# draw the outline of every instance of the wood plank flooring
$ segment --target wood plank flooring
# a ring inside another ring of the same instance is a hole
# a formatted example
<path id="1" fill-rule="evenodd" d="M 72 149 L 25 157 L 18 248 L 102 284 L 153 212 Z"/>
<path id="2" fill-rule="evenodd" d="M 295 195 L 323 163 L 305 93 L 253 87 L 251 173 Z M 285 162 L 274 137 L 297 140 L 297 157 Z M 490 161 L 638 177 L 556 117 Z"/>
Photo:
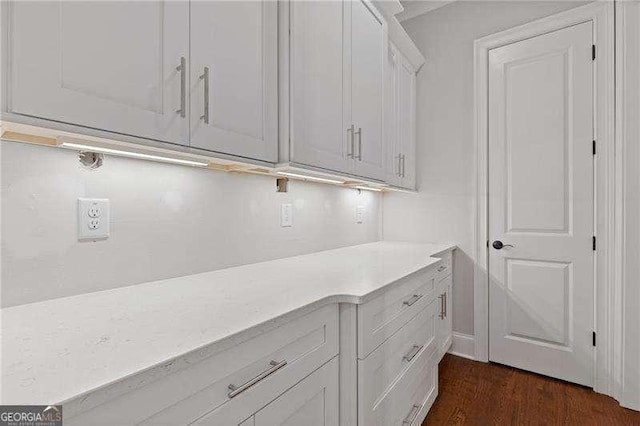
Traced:
<path id="1" fill-rule="evenodd" d="M 640 413 L 620 407 L 614 399 L 594 392 L 588 388 L 497 364 L 481 363 L 447 354 L 440 365 L 439 394 L 423 425 L 569 425 L 640 425 Z"/>

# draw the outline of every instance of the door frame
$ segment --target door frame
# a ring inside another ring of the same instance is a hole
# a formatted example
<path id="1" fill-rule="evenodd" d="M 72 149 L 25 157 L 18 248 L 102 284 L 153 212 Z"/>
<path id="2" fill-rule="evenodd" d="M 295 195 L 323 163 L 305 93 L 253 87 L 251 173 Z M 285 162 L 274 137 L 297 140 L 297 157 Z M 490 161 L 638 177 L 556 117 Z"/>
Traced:
<path id="1" fill-rule="evenodd" d="M 594 227 L 597 238 L 597 248 L 595 258 L 594 322 L 597 339 L 594 368 L 594 391 L 617 397 L 618 392 L 620 353 L 616 330 L 620 330 L 621 318 L 621 301 L 619 297 L 621 284 L 616 260 L 620 253 L 617 235 L 620 177 L 615 166 L 615 96 L 614 77 L 615 73 L 614 54 L 614 1 L 597 1 L 592 3 L 547 17 L 510 29 L 478 39 L 474 42 L 474 69 L 475 89 L 474 102 L 475 124 L 476 184 L 474 202 L 475 229 L 474 238 L 474 332 L 475 336 L 474 349 L 476 361 L 489 362 L 489 307 L 488 200 L 488 50 L 585 22 L 593 21 L 594 41 L 597 49 L 594 72 L 594 131 L 597 144 L 597 153 L 595 157 L 594 208 Z"/>

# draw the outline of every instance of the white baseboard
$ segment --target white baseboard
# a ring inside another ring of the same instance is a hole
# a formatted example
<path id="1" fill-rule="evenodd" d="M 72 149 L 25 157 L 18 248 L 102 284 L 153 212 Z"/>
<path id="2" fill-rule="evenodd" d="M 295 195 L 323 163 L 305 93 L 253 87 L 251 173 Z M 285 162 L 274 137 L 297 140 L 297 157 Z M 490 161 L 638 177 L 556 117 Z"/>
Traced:
<path id="1" fill-rule="evenodd" d="M 473 335 L 469 335 L 461 333 L 453 332 L 452 343 L 449 353 L 458 356 L 473 360 L 475 360 L 475 339 Z"/>

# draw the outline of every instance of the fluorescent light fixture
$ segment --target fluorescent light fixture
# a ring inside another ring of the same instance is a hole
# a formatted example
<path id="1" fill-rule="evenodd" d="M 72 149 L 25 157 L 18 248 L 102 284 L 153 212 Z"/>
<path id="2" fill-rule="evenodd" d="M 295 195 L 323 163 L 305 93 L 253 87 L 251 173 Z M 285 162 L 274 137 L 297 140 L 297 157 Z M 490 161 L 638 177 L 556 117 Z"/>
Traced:
<path id="1" fill-rule="evenodd" d="M 355 186 L 354 188 L 361 190 L 365 190 L 377 192 L 381 192 L 382 190 L 383 189 L 373 187 L 359 186 Z"/>
<path id="2" fill-rule="evenodd" d="M 59 145 L 62 147 L 85 151 L 115 155 L 147 160 L 171 163 L 193 166 L 204 167 L 208 167 L 208 162 L 193 160 L 189 160 L 159 155 L 149 154 L 102 147 L 66 142 L 64 142 Z"/>
<path id="3" fill-rule="evenodd" d="M 335 184 L 343 184 L 344 182 L 345 181 L 335 180 L 331 179 L 305 175 L 294 173 L 287 172 L 283 172 L 279 171 L 278 174 L 281 175 L 289 177 L 308 180 L 321 182 Z"/>

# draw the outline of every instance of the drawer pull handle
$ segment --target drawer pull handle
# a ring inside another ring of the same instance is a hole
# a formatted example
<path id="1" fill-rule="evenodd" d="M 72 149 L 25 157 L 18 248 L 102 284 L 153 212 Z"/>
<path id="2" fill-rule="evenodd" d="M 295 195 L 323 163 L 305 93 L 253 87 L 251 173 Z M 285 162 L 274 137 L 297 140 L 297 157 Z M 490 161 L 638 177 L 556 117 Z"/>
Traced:
<path id="1" fill-rule="evenodd" d="M 417 405 L 413 405 L 413 406 L 410 412 L 407 417 L 403 420 L 402 426 L 410 425 L 414 422 L 420 411 L 421 406 Z"/>
<path id="2" fill-rule="evenodd" d="M 423 347 L 423 346 L 414 345 L 410 351 L 403 357 L 403 360 L 410 362 L 414 359 L 416 355 L 420 352 Z"/>
<path id="3" fill-rule="evenodd" d="M 285 360 L 279 362 L 274 360 L 269 363 L 271 367 L 243 384 L 238 386 L 231 384 L 227 387 L 230 391 L 227 397 L 232 398 L 238 395 L 256 384 L 277 371 L 286 365 L 287 365 L 287 361 Z"/>
<path id="4" fill-rule="evenodd" d="M 403 302 L 403 305 L 411 306 L 424 296 L 422 295 L 416 295 L 418 294 L 414 295 L 408 300 Z"/>
<path id="5" fill-rule="evenodd" d="M 438 272 L 441 272 L 445 270 L 446 268 L 447 270 L 447 266 L 443 265 L 442 265 L 437 268 Z"/>

